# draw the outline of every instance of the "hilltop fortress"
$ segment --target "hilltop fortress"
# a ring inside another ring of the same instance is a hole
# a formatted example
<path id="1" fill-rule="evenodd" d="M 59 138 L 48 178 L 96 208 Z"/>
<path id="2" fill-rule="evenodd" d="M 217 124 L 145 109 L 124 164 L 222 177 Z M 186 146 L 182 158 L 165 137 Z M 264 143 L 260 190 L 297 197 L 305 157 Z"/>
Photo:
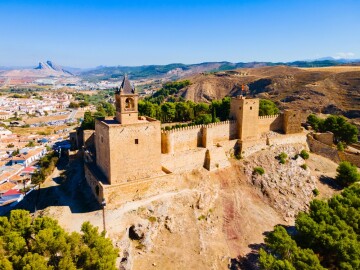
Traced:
<path id="1" fill-rule="evenodd" d="M 272 145 L 291 143 L 302 143 L 306 146 L 306 137 L 302 132 L 300 113 L 286 109 L 282 114 L 269 116 L 259 116 L 259 99 L 250 99 L 240 96 L 231 99 L 230 114 L 230 120 L 211 124 L 185 127 L 167 131 L 161 130 L 161 124 L 158 120 L 148 117 L 138 115 L 138 95 L 129 80 L 125 76 L 120 88 L 116 89 L 115 95 L 116 105 L 116 117 L 109 119 L 97 119 L 95 125 L 95 131 L 84 131 L 85 163 L 84 167 L 86 179 L 99 202 L 105 201 L 109 203 L 130 201 L 146 195 L 159 193 L 159 190 L 170 189 L 179 174 L 196 169 L 204 168 L 211 171 L 230 166 L 229 158 L 236 156 L 246 156 Z"/>

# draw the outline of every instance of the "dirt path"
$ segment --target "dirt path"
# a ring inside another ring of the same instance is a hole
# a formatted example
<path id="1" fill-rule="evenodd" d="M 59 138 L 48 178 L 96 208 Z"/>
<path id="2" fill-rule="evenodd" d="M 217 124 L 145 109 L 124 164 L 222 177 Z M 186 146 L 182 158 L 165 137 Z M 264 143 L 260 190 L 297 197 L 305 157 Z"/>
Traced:
<path id="1" fill-rule="evenodd" d="M 223 228 L 229 248 L 232 257 L 243 256 L 252 251 L 252 246 L 263 242 L 263 232 L 272 229 L 274 225 L 281 223 L 288 224 L 282 218 L 271 206 L 266 203 L 266 200 L 256 188 L 247 183 L 244 175 L 238 167 L 237 170 L 225 170 L 217 176 L 221 182 L 221 194 L 224 217 Z"/>
<path id="2" fill-rule="evenodd" d="M 124 214 L 150 204 L 151 202 L 155 201 L 164 200 L 168 199 L 177 195 L 186 195 L 188 194 L 197 192 L 197 190 L 184 189 L 176 192 L 168 192 L 156 195 L 142 200 L 131 202 L 126 203 L 121 207 L 117 209 L 113 210 L 107 210 L 107 219 L 110 221 L 114 219 L 119 219 Z"/>

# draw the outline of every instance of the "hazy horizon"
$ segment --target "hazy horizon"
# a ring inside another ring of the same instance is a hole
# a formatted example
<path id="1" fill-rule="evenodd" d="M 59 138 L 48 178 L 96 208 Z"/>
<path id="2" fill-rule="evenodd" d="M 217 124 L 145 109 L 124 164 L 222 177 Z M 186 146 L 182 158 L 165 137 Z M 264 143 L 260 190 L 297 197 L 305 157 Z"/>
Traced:
<path id="1" fill-rule="evenodd" d="M 0 24 L 4 26 L 2 30 L 2 41 L 0 45 L 0 66 L 35 66 L 40 61 L 50 60 L 63 66 L 82 68 L 91 68 L 102 65 L 107 66 L 126 66 L 159 65 L 174 63 L 191 64 L 205 62 L 286 62 L 327 57 L 360 59 L 360 37 L 353 29 L 360 29 L 360 3 L 354 0 L 334 1 L 298 1 L 290 0 L 285 2 L 276 0 L 234 1 L 176 0 L 172 1 L 156 0 L 150 2 L 145 0 L 123 1 L 108 0 L 104 1 L 71 1 L 67 0 L 57 1 L 50 0 L 26 1 L 21 0 L 11 1 L 4 0 L 0 4 Z"/>

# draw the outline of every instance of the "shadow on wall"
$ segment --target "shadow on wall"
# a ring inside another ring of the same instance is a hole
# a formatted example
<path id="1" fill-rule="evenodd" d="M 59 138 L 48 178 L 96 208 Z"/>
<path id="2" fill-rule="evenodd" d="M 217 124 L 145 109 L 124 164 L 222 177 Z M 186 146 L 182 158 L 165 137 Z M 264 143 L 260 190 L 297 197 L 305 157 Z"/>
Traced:
<path id="1" fill-rule="evenodd" d="M 203 138 L 202 129 L 199 129 L 198 133 L 197 134 L 197 147 L 203 147 L 202 136 Z"/>

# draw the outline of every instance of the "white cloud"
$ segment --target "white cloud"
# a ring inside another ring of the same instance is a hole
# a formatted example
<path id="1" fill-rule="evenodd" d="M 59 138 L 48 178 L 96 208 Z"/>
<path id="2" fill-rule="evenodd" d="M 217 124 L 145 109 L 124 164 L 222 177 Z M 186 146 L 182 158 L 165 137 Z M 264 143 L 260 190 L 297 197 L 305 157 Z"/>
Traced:
<path id="1" fill-rule="evenodd" d="M 345 59 L 352 58 L 356 55 L 354 53 L 350 52 L 341 52 L 337 53 L 334 57 L 336 59 Z"/>

